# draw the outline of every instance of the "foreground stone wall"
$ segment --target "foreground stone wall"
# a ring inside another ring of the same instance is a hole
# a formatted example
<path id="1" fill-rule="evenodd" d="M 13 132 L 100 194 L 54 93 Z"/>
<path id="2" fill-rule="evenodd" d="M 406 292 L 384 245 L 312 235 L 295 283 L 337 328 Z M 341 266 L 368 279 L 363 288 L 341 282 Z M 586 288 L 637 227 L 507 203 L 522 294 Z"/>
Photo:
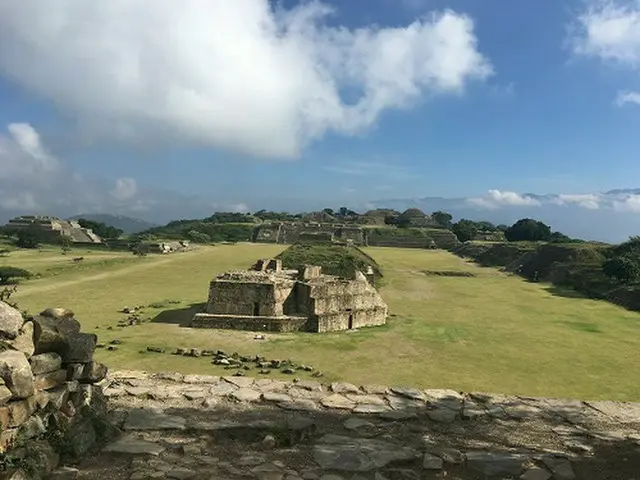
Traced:
<path id="1" fill-rule="evenodd" d="M 101 394 L 102 390 L 97 384 L 107 376 L 107 366 L 94 361 L 93 357 L 97 339 L 96 335 L 80 332 L 80 324 L 69 309 L 52 308 L 25 320 L 20 312 L 5 303 L 0 301 L 0 403 L 0 452 L 6 458 L 13 458 L 12 463 L 30 465 L 34 471 L 26 473 L 26 478 L 37 478 L 41 471 L 49 471 L 54 468 L 60 455 L 72 457 L 83 455 L 90 451 L 99 441 L 95 426 L 105 405 Z"/>
<path id="2" fill-rule="evenodd" d="M 445 478 L 460 480 L 635 480 L 640 469 L 640 404 L 523 397 L 439 389 L 424 389 L 401 386 L 357 385 L 341 382 L 327 384 L 305 379 L 283 380 L 237 376 L 182 375 L 177 373 L 150 373 L 132 371 L 111 373 L 104 389 L 122 435 L 86 468 L 93 473 L 100 464 L 105 478 L 112 472 L 127 472 L 127 478 L 207 478 L 276 480 L 409 480 Z"/>
<path id="3" fill-rule="evenodd" d="M 262 316 L 258 317 L 237 315 L 215 314 L 200 313 L 195 315 L 190 324 L 191 328 L 202 328 L 225 329 L 252 331 L 279 332 L 283 333 L 307 330 L 309 321 L 307 317 L 276 317 Z"/>

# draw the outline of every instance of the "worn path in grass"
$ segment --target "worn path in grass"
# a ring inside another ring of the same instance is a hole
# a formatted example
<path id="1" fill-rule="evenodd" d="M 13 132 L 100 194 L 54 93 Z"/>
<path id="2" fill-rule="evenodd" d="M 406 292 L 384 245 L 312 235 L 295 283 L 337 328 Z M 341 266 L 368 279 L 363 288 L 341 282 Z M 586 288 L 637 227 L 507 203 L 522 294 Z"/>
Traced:
<path id="1" fill-rule="evenodd" d="M 110 265 L 110 273 L 132 268 L 124 275 L 114 275 L 47 290 L 29 290 L 31 281 L 26 283 L 16 298 L 20 306 L 34 312 L 56 304 L 74 309 L 86 330 L 96 329 L 102 343 L 117 339 L 123 341 L 117 351 L 100 351 L 99 358 L 114 368 L 179 371 L 185 373 L 229 374 L 205 358 L 193 358 L 164 354 L 140 353 L 148 347 L 218 349 L 248 355 L 261 354 L 269 358 L 292 359 L 324 371 L 326 380 L 340 379 L 358 383 L 404 384 L 430 388 L 451 388 L 462 391 L 490 391 L 524 395 L 637 401 L 640 397 L 640 384 L 633 368 L 640 363 L 640 314 L 603 302 L 566 296 L 544 284 L 530 283 L 490 268 L 480 268 L 446 252 L 387 248 L 366 249 L 385 270 L 382 293 L 392 313 L 386 326 L 349 333 L 313 334 L 267 334 L 267 341 L 257 341 L 250 332 L 196 330 L 182 327 L 206 300 L 209 282 L 214 275 L 233 268 L 246 268 L 259 258 L 274 256 L 284 247 L 275 245 L 238 244 L 209 247 L 179 255 L 141 259 L 146 268 L 133 268 L 133 264 Z M 139 326 L 120 328 L 115 325 L 126 316 L 117 312 L 124 306 L 153 304 L 156 308 L 145 308 L 143 317 L 151 320 Z M 43 286 L 106 273 L 89 270 L 36 280 Z"/>

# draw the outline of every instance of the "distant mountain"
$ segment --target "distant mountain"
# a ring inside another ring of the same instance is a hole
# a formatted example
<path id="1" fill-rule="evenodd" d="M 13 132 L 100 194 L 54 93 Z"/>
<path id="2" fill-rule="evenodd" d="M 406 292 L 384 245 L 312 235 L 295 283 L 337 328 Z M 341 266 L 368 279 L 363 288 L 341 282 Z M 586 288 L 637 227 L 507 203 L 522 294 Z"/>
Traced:
<path id="1" fill-rule="evenodd" d="M 68 218 L 71 220 L 76 220 L 82 218 L 93 221 L 100 222 L 113 227 L 123 230 L 124 234 L 133 234 L 158 226 L 158 225 L 139 219 L 120 215 L 102 214 L 93 214 L 90 213 L 86 214 L 81 214 Z"/>

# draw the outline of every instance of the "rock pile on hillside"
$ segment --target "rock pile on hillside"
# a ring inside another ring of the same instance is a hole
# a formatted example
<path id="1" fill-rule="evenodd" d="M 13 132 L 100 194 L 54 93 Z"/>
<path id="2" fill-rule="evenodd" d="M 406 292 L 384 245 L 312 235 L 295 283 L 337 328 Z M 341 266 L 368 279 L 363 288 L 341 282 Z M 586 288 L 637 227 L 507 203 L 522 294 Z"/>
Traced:
<path id="1" fill-rule="evenodd" d="M 0 470 L 8 478 L 36 478 L 42 474 L 51 472 L 57 465 L 60 455 L 71 458 L 83 456 L 97 444 L 100 436 L 96 431 L 96 424 L 101 422 L 100 417 L 107 410 L 101 388 L 95 385 L 107 376 L 107 367 L 93 360 L 97 335 L 80 332 L 80 325 L 71 311 L 59 308 L 51 308 L 25 320 L 20 312 L 4 302 L 0 302 L 0 421 L 2 425 L 0 436 Z"/>

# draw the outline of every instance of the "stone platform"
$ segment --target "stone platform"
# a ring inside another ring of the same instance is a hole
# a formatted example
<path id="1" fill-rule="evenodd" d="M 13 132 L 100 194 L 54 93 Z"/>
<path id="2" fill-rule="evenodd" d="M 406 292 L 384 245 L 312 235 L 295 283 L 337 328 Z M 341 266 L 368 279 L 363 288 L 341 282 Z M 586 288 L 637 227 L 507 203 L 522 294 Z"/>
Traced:
<path id="1" fill-rule="evenodd" d="M 322 384 L 307 380 L 290 382 L 242 377 L 214 377 L 171 373 L 113 372 L 103 383 L 105 395 L 109 398 L 111 420 L 123 433 L 100 454 L 77 465 L 79 479 L 140 479 L 155 478 L 182 479 L 338 480 L 499 479 L 544 480 L 623 480 L 640 479 L 640 404 L 529 398 L 445 390 L 422 390 L 406 387 L 358 386 L 346 383 Z"/>

